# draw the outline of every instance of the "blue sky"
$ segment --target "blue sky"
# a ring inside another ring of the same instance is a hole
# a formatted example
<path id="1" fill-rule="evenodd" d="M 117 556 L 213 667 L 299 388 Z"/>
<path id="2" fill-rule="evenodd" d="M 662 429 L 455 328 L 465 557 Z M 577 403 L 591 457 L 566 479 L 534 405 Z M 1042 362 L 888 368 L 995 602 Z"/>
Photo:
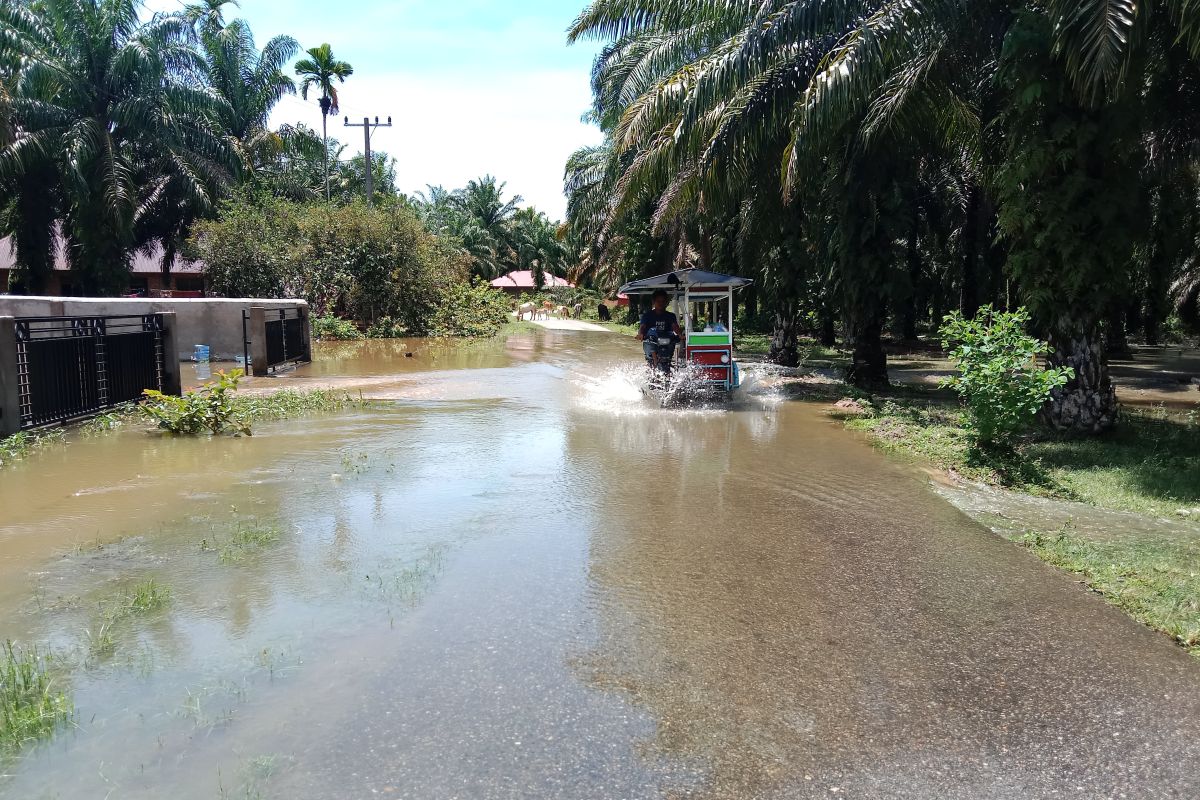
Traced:
<path id="1" fill-rule="evenodd" d="M 567 156 L 578 147 L 601 141 L 598 130 L 579 121 L 590 102 L 589 73 L 596 47 L 592 42 L 567 47 L 564 33 L 586 0 L 342 0 L 243 0 L 226 14 L 248 19 L 260 45 L 277 34 L 292 34 L 305 49 L 328 41 L 338 57 L 353 64 L 355 73 L 340 91 L 343 116 L 392 116 L 395 127 L 376 131 L 371 145 L 396 157 L 399 188 L 410 193 L 433 183 L 453 188 L 488 172 L 508 183 L 508 190 L 556 218 L 563 216 L 562 171 Z M 303 103 L 296 95 L 277 106 L 273 122 L 304 122 L 320 130 L 320 115 L 314 102 Z M 343 129 L 341 117 L 330 120 L 330 134 L 350 144 L 348 154 L 362 151 L 362 129 Z M 148 10 L 173 10 L 180 7 L 178 0 L 148 0 Z"/>

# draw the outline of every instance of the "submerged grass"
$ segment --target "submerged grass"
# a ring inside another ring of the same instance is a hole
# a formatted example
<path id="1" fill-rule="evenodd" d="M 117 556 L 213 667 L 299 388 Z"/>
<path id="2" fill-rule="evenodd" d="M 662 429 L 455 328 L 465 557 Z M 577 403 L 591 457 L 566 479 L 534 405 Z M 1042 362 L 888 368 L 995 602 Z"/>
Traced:
<path id="1" fill-rule="evenodd" d="M 206 539 L 201 542 L 201 550 L 205 552 L 217 552 L 218 560 L 223 564 L 234 564 L 242 562 L 248 557 L 281 539 L 283 533 L 279 527 L 253 522 L 246 522 L 238 521 L 235 526 L 233 532 L 224 538 L 214 535 L 212 541 Z"/>
<path id="2" fill-rule="evenodd" d="M 65 434 L 60 428 L 46 431 L 30 432 L 22 432 L 0 439 L 0 469 L 16 463 L 49 446 L 63 443 L 66 439 Z"/>
<path id="3" fill-rule="evenodd" d="M 53 660 L 50 655 L 41 653 L 35 648 L 19 648 L 11 642 L 6 642 L 0 650 L 0 756 L 13 753 L 29 743 L 49 736 L 73 715 L 73 705 L 69 696 L 58 688 L 53 677 Z"/>
<path id="4" fill-rule="evenodd" d="M 1168 635 L 1195 656 L 1200 657 L 1200 540 L 1172 540 L 1142 536 L 1120 537 L 1098 541 L 1065 529 L 1053 534 L 1029 531 L 1017 541 L 1049 563 L 1080 576 L 1089 587 L 1145 625 Z"/>
<path id="5" fill-rule="evenodd" d="M 288 389 L 264 395 L 247 396 L 235 395 L 234 402 L 238 411 L 251 421 L 280 421 L 304 416 L 337 412 L 351 408 L 367 407 L 368 402 L 360 398 L 355 398 L 343 391 L 319 389 L 301 391 Z"/>
<path id="6" fill-rule="evenodd" d="M 302 391 L 284 390 L 267 395 L 243 396 L 235 395 L 233 400 L 235 413 L 249 421 L 281 421 L 305 416 L 332 413 L 352 408 L 362 408 L 368 405 L 367 401 L 336 390 L 315 389 Z M 10 466 L 52 446 L 67 444 L 69 431 L 85 437 L 94 437 L 119 430 L 140 419 L 139 404 L 126 404 L 70 427 L 22 432 L 0 439 L 0 470 Z"/>
<path id="7" fill-rule="evenodd" d="M 167 607 L 171 600 L 170 588 L 152 579 L 138 583 L 101 603 L 99 616 L 91 627 L 84 631 L 88 655 L 93 659 L 102 659 L 115 654 L 117 647 L 117 633 L 122 623 L 134 617 L 154 613 Z"/>

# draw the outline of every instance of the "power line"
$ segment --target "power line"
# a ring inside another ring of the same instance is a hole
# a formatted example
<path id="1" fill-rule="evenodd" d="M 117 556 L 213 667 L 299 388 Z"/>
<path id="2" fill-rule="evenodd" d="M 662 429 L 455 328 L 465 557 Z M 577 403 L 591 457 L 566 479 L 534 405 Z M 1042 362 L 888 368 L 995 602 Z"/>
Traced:
<path id="1" fill-rule="evenodd" d="M 348 115 L 344 119 L 344 127 L 362 127 L 364 131 L 364 166 L 367 202 L 368 206 L 373 205 L 373 182 L 371 148 L 370 140 L 372 132 L 378 127 L 392 127 L 392 118 L 388 115 L 386 123 L 380 123 L 379 116 L 375 116 L 373 124 L 368 116 L 363 116 L 363 123 L 350 123 Z"/>

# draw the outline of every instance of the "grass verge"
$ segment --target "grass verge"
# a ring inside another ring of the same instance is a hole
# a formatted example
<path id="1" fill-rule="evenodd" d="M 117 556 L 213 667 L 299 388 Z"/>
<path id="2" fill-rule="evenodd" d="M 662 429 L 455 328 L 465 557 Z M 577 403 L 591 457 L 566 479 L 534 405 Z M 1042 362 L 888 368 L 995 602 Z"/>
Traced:
<path id="1" fill-rule="evenodd" d="M 1195 412 L 1181 413 L 1160 409 L 1127 409 L 1117 429 L 1103 437 L 1079 438 L 1044 432 L 1029 433 L 1019 439 L 1012 450 L 982 451 L 972 446 L 959 405 L 913 389 L 910 395 L 860 401 L 867 414 L 847 420 L 847 427 L 868 432 L 885 449 L 917 455 L 940 468 L 968 478 L 1032 494 L 1080 501 L 1102 508 L 1152 515 L 1200 516 L 1200 419 Z"/>
<path id="2" fill-rule="evenodd" d="M 847 408 L 846 427 L 868 432 L 880 447 L 914 456 L 955 475 L 1031 494 L 1078 501 L 1100 508 L 1137 513 L 1160 519 L 1164 515 L 1200 521 L 1200 423 L 1195 412 L 1181 413 L 1158 409 L 1127 409 L 1118 428 L 1104 437 L 1083 439 L 1040 432 L 1025 434 L 1011 450 L 981 450 L 972 446 L 959 405 L 928 392 L 911 390 L 888 398 L 861 398 Z M 1087 535 L 1068 526 L 1058 532 L 1029 531 L 1015 540 L 1047 563 L 1079 576 L 1085 585 L 1148 627 L 1166 634 L 1194 655 L 1200 657 L 1200 538 L 1170 533 L 1112 531 L 1105 535 Z"/>
<path id="3" fill-rule="evenodd" d="M 1200 657 L 1200 541 L 1128 536 L 1101 541 L 1085 537 L 1065 529 L 1053 534 L 1030 532 L 1019 538 L 1018 542 L 1050 564 L 1080 576 L 1088 587 L 1145 625 L 1169 636 L 1195 656 Z"/>
<path id="4" fill-rule="evenodd" d="M 20 649 L 11 642 L 6 642 L 0 650 L 0 755 L 13 753 L 29 743 L 50 736 L 59 725 L 70 719 L 73 713 L 73 705 L 68 695 L 57 688 L 52 675 L 52 659 L 34 648 Z"/>

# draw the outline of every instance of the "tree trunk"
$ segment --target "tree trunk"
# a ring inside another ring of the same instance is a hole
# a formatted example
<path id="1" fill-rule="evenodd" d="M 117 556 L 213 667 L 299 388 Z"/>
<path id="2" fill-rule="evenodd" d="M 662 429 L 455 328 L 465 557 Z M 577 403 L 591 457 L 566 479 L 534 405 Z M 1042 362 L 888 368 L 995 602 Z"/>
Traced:
<path id="1" fill-rule="evenodd" d="M 1107 323 L 1106 339 L 1107 353 L 1108 357 L 1127 358 L 1132 357 L 1132 353 L 1127 336 L 1126 316 L 1125 311 L 1120 301 L 1114 301 Z"/>
<path id="2" fill-rule="evenodd" d="M 979 255 L 979 219 L 982 200 L 980 188 L 973 184 L 969 190 L 963 235 L 963 256 L 959 308 L 964 317 L 973 320 L 979 309 L 978 265 Z"/>
<path id="3" fill-rule="evenodd" d="M 835 321 L 832 315 L 826 314 L 821 317 L 820 344 L 825 347 L 834 347 L 837 341 L 836 336 L 836 332 Z"/>
<path id="4" fill-rule="evenodd" d="M 791 302 L 783 303 L 776 311 L 774 318 L 773 332 L 768 360 L 787 367 L 794 367 L 799 365 L 798 341 L 795 304 Z"/>
<path id="5" fill-rule="evenodd" d="M 917 327 L 918 306 L 918 289 L 921 273 L 921 262 L 917 236 L 915 230 L 909 236 L 907 252 L 909 292 L 904 304 L 902 316 L 901 336 L 905 341 L 914 342 L 918 339 Z"/>
<path id="6" fill-rule="evenodd" d="M 1051 338 L 1052 351 L 1047 361 L 1050 367 L 1071 367 L 1076 373 L 1064 388 L 1055 390 L 1043 411 L 1044 420 L 1056 430 L 1094 434 L 1111 429 L 1116 424 L 1119 410 L 1114 386 L 1111 379 L 1104 340 L 1094 326 L 1090 331 L 1055 334 Z"/>
<path id="7" fill-rule="evenodd" d="M 323 164 L 325 197 L 328 202 L 330 199 L 330 195 L 328 153 L 327 121 L 328 112 L 323 106 L 322 111 L 323 145 Z"/>
<path id="8" fill-rule="evenodd" d="M 758 314 L 758 294 L 755 288 L 751 287 L 746 289 L 743 295 L 745 315 L 748 320 L 753 320 Z"/>
<path id="9" fill-rule="evenodd" d="M 853 348 L 852 361 L 846 376 L 847 381 L 856 387 L 872 392 L 887 389 L 890 385 L 888 375 L 886 355 L 882 345 L 883 313 L 878 313 L 851 320 L 849 330 Z"/>

